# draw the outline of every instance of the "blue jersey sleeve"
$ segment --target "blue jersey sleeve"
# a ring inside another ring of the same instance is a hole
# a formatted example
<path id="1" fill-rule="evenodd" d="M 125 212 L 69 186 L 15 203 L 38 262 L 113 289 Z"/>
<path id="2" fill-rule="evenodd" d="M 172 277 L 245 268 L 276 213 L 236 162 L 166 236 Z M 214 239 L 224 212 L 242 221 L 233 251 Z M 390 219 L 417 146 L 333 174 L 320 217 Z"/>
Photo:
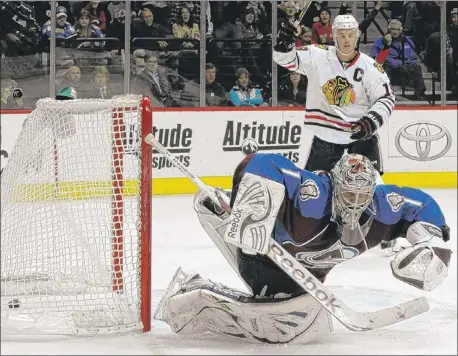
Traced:
<path id="1" fill-rule="evenodd" d="M 412 222 L 421 221 L 425 221 L 440 227 L 446 226 L 445 218 L 438 204 L 431 196 L 419 189 L 404 187 L 399 187 L 395 185 L 380 185 L 376 187 L 375 195 L 376 215 L 375 219 L 385 224 L 390 225 L 395 224 L 401 220 Z"/>
<path id="2" fill-rule="evenodd" d="M 295 164 L 281 154 L 255 154 L 246 167 L 245 172 L 260 176 L 284 185 L 285 187 L 285 196 L 300 213 L 303 217 L 320 219 L 324 216 L 331 214 L 331 197 L 332 195 L 330 178 L 326 175 L 318 175 L 310 171 L 297 168 Z"/>

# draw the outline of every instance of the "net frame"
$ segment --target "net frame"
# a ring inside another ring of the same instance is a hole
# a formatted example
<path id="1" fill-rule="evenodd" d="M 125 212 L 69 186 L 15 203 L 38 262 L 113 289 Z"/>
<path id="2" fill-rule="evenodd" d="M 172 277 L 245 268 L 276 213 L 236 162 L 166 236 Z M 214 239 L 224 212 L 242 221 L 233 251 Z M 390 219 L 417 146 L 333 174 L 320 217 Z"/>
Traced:
<path id="1" fill-rule="evenodd" d="M 152 109 L 150 97 L 135 95 L 123 95 L 105 100 L 78 99 L 70 101 L 59 101 L 49 98 L 39 100 L 37 107 L 28 117 L 32 117 L 39 110 L 44 110 L 48 112 L 68 110 L 90 115 L 93 111 L 111 110 L 112 126 L 112 146 L 111 161 L 112 167 L 111 192 L 111 214 L 112 218 L 111 265 L 112 270 L 111 289 L 112 293 L 122 296 L 124 292 L 124 273 L 125 243 L 123 233 L 123 227 L 127 223 L 124 219 L 126 213 L 124 205 L 126 194 L 132 187 L 127 186 L 123 171 L 125 158 L 124 145 L 126 138 L 124 134 L 126 112 L 138 118 L 139 136 L 139 165 L 138 188 L 140 192 L 138 200 L 138 223 L 137 230 L 138 235 L 137 266 L 139 296 L 138 300 L 139 318 L 138 323 L 124 327 L 116 326 L 91 330 L 73 329 L 72 333 L 76 334 L 116 332 L 135 330 L 141 328 L 145 333 L 151 329 L 151 205 L 152 191 L 151 187 L 152 173 L 152 147 L 146 143 L 144 139 L 148 133 L 152 132 Z M 56 136 L 53 136 L 53 165 L 54 187 L 51 193 L 55 199 L 75 192 L 63 192 L 59 169 L 59 149 Z M 40 283 L 49 283 L 48 277 L 39 273 L 19 276 L 6 276 L 2 274 L 1 283 L 6 285 L 11 282 L 18 283 L 25 280 Z M 14 164 L 16 156 L 20 156 L 21 135 L 12 152 L 11 157 L 3 173 L 2 178 L 8 174 L 10 163 Z M 10 199 L 15 199 L 13 191 L 8 189 L 4 197 L 2 193 L 1 209 L 2 217 L 4 210 Z M 15 309 L 15 297 L 4 295 L 3 287 L 1 298 L 12 298 L 7 302 L 10 308 Z M 6 304 L 2 300 L 2 314 L 11 310 L 5 309 Z M 2 231 L 2 260 L 9 257 L 4 255 Z M 19 194 L 24 194 L 24 190 L 19 189 Z M 2 179 L 2 189 L 6 180 Z"/>

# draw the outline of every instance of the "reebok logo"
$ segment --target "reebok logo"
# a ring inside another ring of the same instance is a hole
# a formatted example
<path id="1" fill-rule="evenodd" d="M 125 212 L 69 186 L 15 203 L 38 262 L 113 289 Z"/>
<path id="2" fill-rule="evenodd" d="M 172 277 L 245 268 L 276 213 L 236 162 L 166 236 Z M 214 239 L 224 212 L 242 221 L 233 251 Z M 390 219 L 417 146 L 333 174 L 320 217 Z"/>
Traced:
<path id="1" fill-rule="evenodd" d="M 235 239 L 237 236 L 238 228 L 239 230 L 240 220 L 242 215 L 242 211 L 238 208 L 236 209 L 238 210 L 232 211 L 232 215 L 234 216 L 230 223 L 231 225 L 231 227 L 228 233 L 228 236 L 231 238 Z"/>
<path id="2" fill-rule="evenodd" d="M 315 296 L 316 299 L 325 303 L 324 305 L 332 310 L 332 313 L 336 313 L 336 309 L 340 309 L 339 305 L 335 304 L 336 298 L 331 294 L 329 294 L 324 291 L 319 289 L 311 276 L 306 277 L 301 269 L 304 268 L 295 258 L 288 254 L 283 252 L 284 251 L 274 244 L 269 247 L 269 256 L 273 258 L 274 262 L 278 265 L 291 277 L 309 293 Z"/>

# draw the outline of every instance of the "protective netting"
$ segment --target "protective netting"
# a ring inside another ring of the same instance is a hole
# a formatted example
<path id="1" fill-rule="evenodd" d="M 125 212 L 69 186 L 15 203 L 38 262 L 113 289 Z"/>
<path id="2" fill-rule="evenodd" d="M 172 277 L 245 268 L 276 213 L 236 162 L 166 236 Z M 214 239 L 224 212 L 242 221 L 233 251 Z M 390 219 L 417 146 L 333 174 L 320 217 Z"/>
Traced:
<path id="1" fill-rule="evenodd" d="M 140 309 L 141 279 L 140 272 L 141 180 L 141 96 L 121 96 L 110 100 L 75 100 L 59 101 L 42 98 L 27 119 L 1 179 L 1 333 L 58 334 L 91 333 L 128 330 L 141 327 Z"/>

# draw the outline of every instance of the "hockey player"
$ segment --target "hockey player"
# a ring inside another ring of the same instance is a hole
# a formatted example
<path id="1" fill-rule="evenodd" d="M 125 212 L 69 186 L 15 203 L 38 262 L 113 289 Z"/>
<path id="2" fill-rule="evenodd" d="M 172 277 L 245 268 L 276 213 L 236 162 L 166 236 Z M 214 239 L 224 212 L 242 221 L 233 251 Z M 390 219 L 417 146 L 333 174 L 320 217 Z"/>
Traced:
<path id="1" fill-rule="evenodd" d="M 389 118 L 395 105 L 395 97 L 390 85 L 390 81 L 383 68 L 367 55 L 355 50 L 360 34 L 359 25 L 352 15 L 338 15 L 332 25 L 332 34 L 335 46 L 313 45 L 296 49 L 295 40 L 301 29 L 288 23 L 283 23 L 274 49 L 273 60 L 280 65 L 292 71 L 296 71 L 307 76 L 308 81 L 305 123 L 315 134 L 305 168 L 311 171 L 320 170 L 330 171 L 346 150 L 350 153 L 360 153 L 368 157 L 382 175 L 383 171 L 377 131 Z"/>
<path id="2" fill-rule="evenodd" d="M 430 290 L 441 284 L 447 274 L 451 252 L 445 242 L 449 240 L 449 229 L 439 206 L 432 197 L 420 190 L 392 185 L 375 185 L 376 170 L 366 157 L 358 154 L 345 155 L 337 163 L 330 173 L 317 173 L 299 169 L 289 160 L 281 155 L 271 154 L 248 155 L 235 170 L 230 205 L 232 209 L 230 215 L 215 204 L 202 192 L 196 194 L 194 204 L 200 223 L 234 269 L 246 284 L 251 293 L 244 293 L 202 278 L 197 274 L 186 274 L 179 269 L 157 309 L 155 317 L 168 323 L 174 332 L 185 334 L 211 331 L 252 341 L 305 343 L 322 334 L 333 330 L 329 312 L 278 266 L 265 256 L 250 248 L 243 249 L 224 242 L 226 235 L 237 235 L 236 240 L 241 242 L 249 231 L 258 246 L 263 244 L 263 231 L 266 239 L 272 238 L 322 282 L 334 266 L 355 257 L 376 246 L 383 240 L 389 240 L 399 236 L 404 236 L 411 245 L 399 252 L 391 262 L 392 274 L 400 280 L 423 290 Z"/>

